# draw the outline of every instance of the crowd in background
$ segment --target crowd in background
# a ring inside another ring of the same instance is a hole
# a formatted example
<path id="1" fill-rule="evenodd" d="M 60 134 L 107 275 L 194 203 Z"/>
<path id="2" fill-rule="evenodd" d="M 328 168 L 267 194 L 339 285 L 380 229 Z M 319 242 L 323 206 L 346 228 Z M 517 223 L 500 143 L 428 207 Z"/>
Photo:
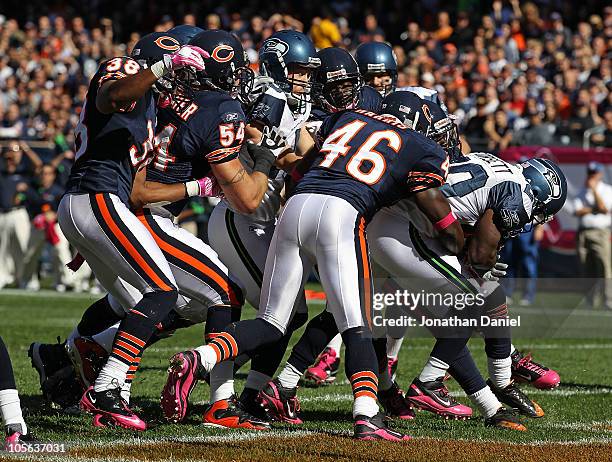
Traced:
<path id="1" fill-rule="evenodd" d="M 42 250 L 40 239 L 57 247 L 58 233 L 53 230 L 54 211 L 74 157 L 74 131 L 90 79 L 102 59 L 128 53 L 141 34 L 153 30 L 164 31 L 179 23 L 193 24 L 208 29 L 222 28 L 235 32 L 243 42 L 253 67 L 257 69 L 257 50 L 261 42 L 276 30 L 292 28 L 309 33 L 317 47 L 342 46 L 352 51 L 362 42 L 384 39 L 393 45 L 399 67 L 398 86 L 420 85 L 438 90 L 473 149 L 497 152 L 511 145 L 539 145 L 612 146 L 612 98 L 611 93 L 612 7 L 593 0 L 577 3 L 568 1 L 472 1 L 448 2 L 433 0 L 411 2 L 409 8 L 399 0 L 384 1 L 334 0 L 321 5 L 317 2 L 282 1 L 273 5 L 277 12 L 265 14 L 273 6 L 262 1 L 238 2 L 185 1 L 178 5 L 139 0 L 84 2 L 44 2 L 33 0 L 24 7 L 14 0 L 8 0 L 0 20 L 0 189 L 0 260 L 6 260 L 15 242 L 21 245 L 23 257 L 13 269 L 0 261 L 0 286 L 11 283 L 28 285 Z M 206 203 L 195 203 L 184 216 L 205 223 Z M 4 224 L 18 219 L 18 231 L 3 235 Z M 74 284 L 58 268 L 57 287 Z"/>

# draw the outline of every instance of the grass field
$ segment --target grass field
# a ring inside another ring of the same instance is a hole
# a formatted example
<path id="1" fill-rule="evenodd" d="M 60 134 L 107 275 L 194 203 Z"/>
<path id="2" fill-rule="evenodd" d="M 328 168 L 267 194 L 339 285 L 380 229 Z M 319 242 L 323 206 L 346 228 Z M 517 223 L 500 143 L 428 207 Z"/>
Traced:
<path id="1" fill-rule="evenodd" d="M 198 386 L 193 395 L 195 402 L 187 424 L 169 425 L 162 422 L 158 400 L 166 375 L 167 360 L 174 352 L 201 344 L 203 328 L 198 326 L 178 332 L 174 337 L 158 343 L 146 352 L 133 387 L 133 402 L 150 425 L 148 432 L 138 435 L 125 431 L 92 428 L 90 415 L 68 416 L 48 408 L 40 397 L 37 375 L 30 365 L 26 350 L 32 341 L 54 342 L 57 335 L 66 336 L 92 298 L 68 294 L 59 295 L 49 292 L 30 294 L 9 290 L 0 292 L 0 333 L 9 346 L 28 424 L 41 440 L 67 443 L 67 453 L 20 456 L 0 455 L 0 460 L 76 460 L 81 461 L 186 460 L 328 460 L 417 461 L 462 460 L 477 461 L 578 460 L 601 461 L 612 459 L 612 313 L 572 311 L 579 297 L 570 295 L 543 295 L 538 301 L 541 306 L 561 308 L 561 315 L 547 312 L 539 315 L 542 325 L 562 325 L 567 327 L 564 339 L 540 338 L 514 339 L 520 349 L 534 352 L 538 360 L 560 372 L 562 385 L 554 391 L 527 390 L 546 412 L 545 418 L 527 421 L 529 431 L 525 433 L 486 429 L 479 418 L 468 421 L 446 421 L 427 413 L 419 413 L 414 421 L 394 425 L 416 438 L 403 444 L 356 442 L 349 439 L 351 400 L 350 387 L 342 373 L 335 384 L 317 389 L 304 387 L 300 389 L 304 424 L 298 427 L 277 425 L 269 432 L 229 432 L 203 428 L 199 423 L 208 396 L 206 386 Z M 405 341 L 398 374 L 400 385 L 406 388 L 427 357 L 433 342 L 424 338 Z M 469 345 L 479 365 L 484 367 L 484 353 L 481 339 L 473 339 Z M 454 382 L 450 380 L 449 387 L 462 402 L 469 403 Z M 245 374 L 241 370 L 236 385 L 237 392 L 241 391 Z M 578 335 L 578 326 L 599 337 Z M 322 306 L 313 303 L 310 314 L 318 313 Z M 245 314 L 252 316 L 254 310 L 245 307 Z M 517 310 L 527 318 L 530 310 Z"/>

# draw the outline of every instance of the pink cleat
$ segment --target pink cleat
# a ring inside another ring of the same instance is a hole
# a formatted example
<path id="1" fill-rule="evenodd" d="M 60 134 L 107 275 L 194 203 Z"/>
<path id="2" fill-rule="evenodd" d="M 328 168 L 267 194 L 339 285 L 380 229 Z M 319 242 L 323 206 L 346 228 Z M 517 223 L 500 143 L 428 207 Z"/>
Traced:
<path id="1" fill-rule="evenodd" d="M 384 391 L 380 390 L 378 392 L 378 399 L 385 410 L 386 417 L 396 417 L 403 420 L 410 420 L 415 418 L 415 413 L 411 406 L 409 401 L 405 398 L 404 393 L 395 382 L 390 389 Z"/>
<path id="2" fill-rule="evenodd" d="M 317 386 L 334 383 L 336 376 L 339 369 L 340 359 L 337 354 L 336 351 L 331 348 L 327 347 L 318 357 L 314 365 L 307 369 L 304 378 L 312 382 Z"/>
<path id="3" fill-rule="evenodd" d="M 527 382 L 539 389 L 552 389 L 560 385 L 560 377 L 558 373 L 532 360 L 531 354 L 524 356 L 517 349 L 511 354 L 512 362 L 512 378 L 521 382 Z"/>
<path id="4" fill-rule="evenodd" d="M 171 358 L 167 381 L 162 391 L 160 401 L 163 413 L 166 419 L 175 423 L 183 421 L 187 413 L 188 401 L 190 394 L 197 384 L 198 378 L 198 371 L 200 367 L 198 353 L 193 350 L 178 353 Z"/>
<path id="5" fill-rule="evenodd" d="M 93 387 L 89 387 L 81 399 L 80 406 L 84 411 L 94 414 L 94 419 L 93 424 L 98 427 L 103 426 L 118 426 L 126 429 L 140 431 L 146 430 L 146 423 L 130 409 L 120 393 L 120 388 L 111 389 L 100 392 L 94 391 Z"/>
<path id="6" fill-rule="evenodd" d="M 360 440 L 376 440 L 399 441 L 406 441 L 412 438 L 408 435 L 403 434 L 390 429 L 387 424 L 384 417 L 381 413 L 379 413 L 372 417 L 368 417 L 360 415 L 355 418 L 354 429 L 354 438 Z"/>
<path id="7" fill-rule="evenodd" d="M 264 409 L 271 420 L 293 424 L 300 424 L 304 422 L 299 418 L 298 413 L 300 410 L 300 404 L 297 395 L 297 388 L 284 388 L 277 379 L 267 383 L 259 393 L 256 398 L 257 403 Z"/>
<path id="8" fill-rule="evenodd" d="M 22 453 L 33 452 L 33 447 L 41 444 L 32 434 L 28 433 L 26 434 L 22 433 L 23 430 L 21 424 L 12 424 L 6 426 L 6 435 L 4 447 L 4 450 L 11 453 L 15 452 Z"/>
<path id="9" fill-rule="evenodd" d="M 414 407 L 434 413 L 445 418 L 466 419 L 472 417 L 472 409 L 457 402 L 449 393 L 443 382 L 443 378 L 439 377 L 436 381 L 422 382 L 416 377 L 407 392 L 406 397 Z"/>

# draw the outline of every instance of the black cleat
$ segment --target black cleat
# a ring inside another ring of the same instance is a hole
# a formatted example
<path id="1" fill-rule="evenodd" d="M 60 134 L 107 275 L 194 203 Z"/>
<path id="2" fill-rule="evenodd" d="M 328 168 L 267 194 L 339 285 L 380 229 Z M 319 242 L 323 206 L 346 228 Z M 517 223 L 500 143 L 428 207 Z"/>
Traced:
<path id="1" fill-rule="evenodd" d="M 516 431 L 527 431 L 527 429 L 518 417 L 514 411 L 501 407 L 492 417 L 486 418 L 484 422 L 485 426 L 492 427 L 515 430 Z"/>
<path id="2" fill-rule="evenodd" d="M 526 416 L 535 418 L 544 417 L 544 412 L 540 406 L 534 401 L 527 397 L 525 393 L 519 389 L 513 381 L 504 388 L 497 388 L 490 379 L 487 380 L 487 384 L 501 403 L 505 404 L 519 413 Z"/>
<path id="3" fill-rule="evenodd" d="M 256 401 L 259 391 L 255 389 L 245 387 L 238 400 L 238 406 L 243 410 L 258 419 L 264 421 L 268 422 L 270 420 L 267 414 L 261 405 Z"/>

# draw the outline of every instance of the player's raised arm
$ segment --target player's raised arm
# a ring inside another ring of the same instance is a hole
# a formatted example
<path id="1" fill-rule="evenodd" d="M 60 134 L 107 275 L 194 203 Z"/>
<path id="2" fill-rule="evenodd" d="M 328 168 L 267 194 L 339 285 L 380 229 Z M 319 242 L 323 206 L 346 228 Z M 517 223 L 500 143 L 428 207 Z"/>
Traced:
<path id="1" fill-rule="evenodd" d="M 149 68 L 142 68 L 135 59 L 123 57 L 114 58 L 103 63 L 106 78 L 102 82 L 96 98 L 96 106 L 99 111 L 105 114 L 127 109 L 147 92 L 155 82 L 169 72 L 188 66 L 192 67 L 198 70 L 204 70 L 203 56 L 207 56 L 206 52 L 197 47 L 186 45 L 171 54 L 165 55 L 163 59 L 155 63 Z"/>

